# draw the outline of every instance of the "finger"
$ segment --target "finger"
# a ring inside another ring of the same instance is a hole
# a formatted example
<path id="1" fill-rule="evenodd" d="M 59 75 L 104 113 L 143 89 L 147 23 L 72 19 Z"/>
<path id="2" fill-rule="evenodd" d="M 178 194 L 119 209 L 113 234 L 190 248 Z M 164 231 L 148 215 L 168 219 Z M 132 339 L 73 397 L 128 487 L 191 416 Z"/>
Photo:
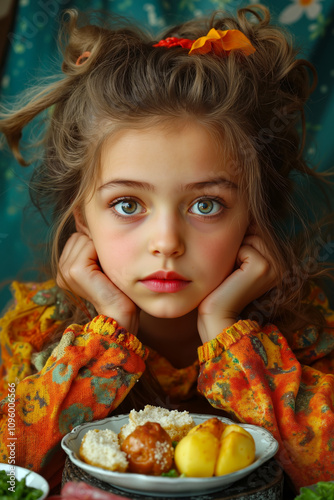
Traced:
<path id="1" fill-rule="evenodd" d="M 91 240 L 86 236 L 80 233 L 74 233 L 66 243 L 58 265 L 58 271 L 56 280 L 58 285 L 62 288 L 67 289 L 71 288 L 72 290 L 75 283 L 85 267 L 90 262 L 88 256 L 91 258 L 95 256 L 96 252 Z"/>
<path id="2" fill-rule="evenodd" d="M 262 238 L 256 235 L 249 235 L 244 238 L 243 241 L 242 245 L 248 245 L 252 247 L 258 251 L 261 255 L 273 265 L 274 260 L 273 259 L 266 244 L 265 243 Z"/>
<path id="3" fill-rule="evenodd" d="M 70 277 L 74 274 L 75 276 L 75 271 L 81 268 L 86 268 L 90 265 L 97 260 L 96 250 L 92 242 L 89 238 L 85 237 L 80 237 L 70 242 L 66 253 L 63 260 L 60 261 L 60 268 L 64 274 Z"/>
<path id="4" fill-rule="evenodd" d="M 271 266 L 269 261 L 255 248 L 249 245 L 242 245 L 239 250 L 237 257 L 237 262 L 238 266 L 242 269 L 245 264 L 248 264 L 251 268 L 247 271 L 253 274 L 265 274 L 269 272 Z"/>
<path id="5" fill-rule="evenodd" d="M 241 270 L 246 270 L 247 265 L 247 273 L 245 273 L 245 277 L 250 281 L 254 279 L 254 277 L 265 282 L 268 287 L 268 289 L 273 287 L 276 283 L 276 274 L 275 269 L 271 262 L 268 258 L 263 256 L 258 250 L 253 247 L 249 245 L 243 245 L 240 249 L 237 258 L 237 263 Z"/>
<path id="6" fill-rule="evenodd" d="M 86 242 L 88 238 L 87 236 L 82 234 L 83 233 L 73 233 L 67 241 L 63 249 L 59 262 L 64 263 L 68 260 L 69 257 L 74 255 L 80 253 L 81 249 Z"/>

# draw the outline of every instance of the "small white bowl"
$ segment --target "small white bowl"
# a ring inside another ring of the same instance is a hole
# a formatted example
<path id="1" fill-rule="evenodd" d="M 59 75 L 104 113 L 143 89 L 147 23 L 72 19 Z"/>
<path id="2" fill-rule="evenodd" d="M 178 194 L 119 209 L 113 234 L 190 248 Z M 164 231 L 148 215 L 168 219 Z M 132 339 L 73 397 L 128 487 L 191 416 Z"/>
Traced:
<path id="1" fill-rule="evenodd" d="M 7 463 L 0 463 L 0 470 L 4 470 L 7 472 L 12 471 L 14 466 L 15 470 L 14 473 L 16 480 L 20 481 L 24 477 L 26 477 L 26 485 L 34 488 L 39 489 L 44 493 L 37 500 L 44 500 L 47 496 L 49 492 L 49 485 L 47 481 L 43 477 L 29 469 L 23 468 L 18 466 L 10 465 Z"/>

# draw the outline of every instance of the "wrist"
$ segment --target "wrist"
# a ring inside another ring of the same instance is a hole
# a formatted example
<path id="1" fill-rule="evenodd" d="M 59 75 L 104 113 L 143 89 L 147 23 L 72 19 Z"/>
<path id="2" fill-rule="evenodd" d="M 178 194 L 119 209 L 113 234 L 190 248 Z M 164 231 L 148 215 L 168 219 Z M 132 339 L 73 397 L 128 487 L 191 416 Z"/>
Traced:
<path id="1" fill-rule="evenodd" d="M 137 335 L 138 331 L 139 321 L 139 315 L 136 309 L 134 312 L 125 311 L 121 311 L 120 308 L 110 307 L 110 303 L 108 306 L 94 306 L 98 314 L 114 319 L 120 327 L 125 329 L 128 332 L 134 334 L 132 335 Z"/>
<path id="2" fill-rule="evenodd" d="M 237 322 L 237 318 L 233 316 L 230 317 L 216 318 L 201 316 L 199 316 L 198 321 L 198 331 L 200 336 L 203 343 L 207 342 L 215 338 L 224 330 L 231 327 Z"/>

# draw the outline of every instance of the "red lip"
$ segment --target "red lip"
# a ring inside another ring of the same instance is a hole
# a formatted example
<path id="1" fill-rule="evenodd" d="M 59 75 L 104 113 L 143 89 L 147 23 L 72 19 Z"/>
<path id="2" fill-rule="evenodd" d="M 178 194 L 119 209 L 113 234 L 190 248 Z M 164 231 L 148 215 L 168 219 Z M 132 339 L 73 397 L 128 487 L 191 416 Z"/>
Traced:
<path id="1" fill-rule="evenodd" d="M 189 281 L 184 277 L 172 271 L 164 271 L 162 270 L 147 276 L 141 281 L 152 280 L 174 280 Z"/>
<path id="2" fill-rule="evenodd" d="M 175 293 L 181 291 L 189 285 L 190 281 L 178 274 L 172 271 L 159 271 L 146 277 L 140 281 L 144 286 L 153 292 L 160 293 Z"/>

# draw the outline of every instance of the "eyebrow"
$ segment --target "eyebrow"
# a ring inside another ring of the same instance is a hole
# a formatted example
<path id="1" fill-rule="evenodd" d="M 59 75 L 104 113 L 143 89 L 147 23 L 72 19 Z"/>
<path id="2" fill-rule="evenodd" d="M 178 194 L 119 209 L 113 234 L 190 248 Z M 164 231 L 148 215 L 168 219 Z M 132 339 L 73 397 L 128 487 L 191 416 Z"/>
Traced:
<path id="1" fill-rule="evenodd" d="M 201 189 L 207 187 L 219 185 L 231 189 L 238 189 L 238 188 L 237 184 L 223 177 L 218 177 L 205 181 L 196 182 L 185 185 L 184 188 L 187 190 Z"/>
<path id="2" fill-rule="evenodd" d="M 219 185 L 231 189 L 238 189 L 237 184 L 223 177 L 217 177 L 209 180 L 196 182 L 187 184 L 182 186 L 182 190 L 195 190 L 202 189 L 208 187 L 213 187 Z M 138 181 L 123 179 L 114 179 L 116 180 L 109 181 L 99 187 L 98 191 L 109 189 L 121 186 L 126 187 L 130 187 L 155 192 L 155 186 L 147 182 Z"/>

